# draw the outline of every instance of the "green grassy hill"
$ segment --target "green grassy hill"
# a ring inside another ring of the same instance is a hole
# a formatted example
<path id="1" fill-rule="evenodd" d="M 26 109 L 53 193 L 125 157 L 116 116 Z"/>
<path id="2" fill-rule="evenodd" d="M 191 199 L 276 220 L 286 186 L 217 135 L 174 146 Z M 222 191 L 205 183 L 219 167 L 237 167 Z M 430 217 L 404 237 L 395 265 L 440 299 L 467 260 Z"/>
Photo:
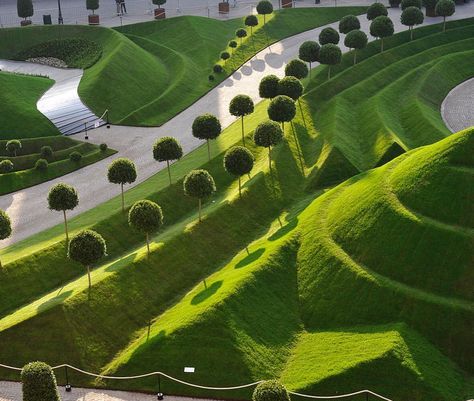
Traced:
<path id="1" fill-rule="evenodd" d="M 0 139 L 12 139 L 36 137 L 41 137 L 58 134 L 56 127 L 42 114 L 36 109 L 36 104 L 40 97 L 52 86 L 53 82 L 48 78 L 37 77 L 0 72 L 0 103 L 2 106 L 0 109 L 0 119 L 2 122 L 0 129 Z"/>
<path id="2" fill-rule="evenodd" d="M 165 227 L 153 236 L 152 255 L 147 259 L 142 236 L 129 229 L 117 198 L 71 221 L 71 230 L 91 226 L 106 238 L 109 256 L 92 271 L 93 288 L 89 295 L 83 269 L 66 259 L 61 225 L 0 252 L 6 266 L 0 272 L 0 344 L 0 362 L 16 365 L 39 358 L 54 365 L 65 362 L 90 370 L 122 375 L 161 370 L 185 380 L 216 386 L 233 385 L 270 377 L 280 377 L 291 389 L 326 394 L 371 388 L 393 399 L 462 401 L 472 396 L 474 369 L 470 336 L 474 323 L 472 285 L 473 223 L 464 216 L 472 216 L 472 152 L 474 131 L 468 130 L 421 149 L 412 150 L 377 169 L 364 172 L 331 190 L 317 190 L 319 177 L 341 180 L 340 170 L 354 176 L 364 165 L 362 148 L 340 148 L 318 129 L 308 93 L 303 102 L 304 120 L 298 111 L 296 136 L 287 125 L 284 143 L 273 150 L 274 170 L 269 174 L 267 152 L 251 147 L 257 161 L 250 179 L 245 179 L 243 199 L 238 199 L 237 182 L 222 169 L 223 151 L 240 142 L 240 123 L 232 124 L 211 146 L 212 160 L 207 162 L 207 148 L 201 147 L 172 166 L 173 177 L 179 181 L 168 188 L 165 170 L 126 193 L 127 204 L 146 197 L 156 201 L 164 208 Z M 449 81 L 451 63 L 441 62 L 428 72 L 436 88 L 427 81 L 417 91 L 417 99 L 430 99 L 429 113 L 420 115 L 415 108 L 391 113 L 397 119 L 411 118 L 435 124 L 405 135 L 432 143 L 447 135 L 435 106 L 471 65 L 467 56 L 459 59 L 462 74 Z M 215 177 L 218 191 L 205 205 L 203 223 L 196 224 L 196 203 L 182 195 L 182 178 L 190 169 L 203 166 Z M 133 381 L 92 383 L 86 376 L 74 374 L 73 383 L 156 391 L 156 377 Z M 407 48 L 402 35 L 394 37 L 393 47 L 382 56 L 372 55 L 369 46 L 364 62 L 369 75 L 382 59 L 393 59 Z M 248 398 L 249 391 L 220 393 L 195 390 L 165 380 L 164 392 L 232 398 Z M 266 116 L 267 102 L 261 102 L 246 122 L 247 137 Z M 420 34 L 419 49 L 411 42 L 409 57 L 427 51 Z M 379 160 L 386 152 L 369 141 L 366 147 Z M 183 373 L 183 366 L 196 366 L 196 373 L 191 377 Z M 343 73 L 350 77 L 350 67 L 333 77 L 334 87 Z M 1 377 L 16 378 L 16 374 L 2 370 Z M 395 125 L 394 135 L 402 135 L 401 125 Z M 312 89 L 325 82 L 306 83 Z M 313 76 L 325 73 L 319 66 Z M 380 81 L 380 91 L 384 91 L 385 79 Z M 360 144 L 366 143 L 361 129 Z M 345 141 L 353 141 L 346 130 Z"/>

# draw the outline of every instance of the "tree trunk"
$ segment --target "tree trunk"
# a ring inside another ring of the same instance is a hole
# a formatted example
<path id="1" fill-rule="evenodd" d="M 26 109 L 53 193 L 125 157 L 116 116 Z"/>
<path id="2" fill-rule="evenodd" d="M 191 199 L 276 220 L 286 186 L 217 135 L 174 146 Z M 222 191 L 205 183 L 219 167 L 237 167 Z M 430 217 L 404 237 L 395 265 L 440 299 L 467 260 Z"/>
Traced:
<path id="1" fill-rule="evenodd" d="M 384 40 L 382 36 L 381 41 L 381 54 L 384 50 Z"/>
<path id="2" fill-rule="evenodd" d="M 413 39 L 413 27 L 410 27 L 410 41 L 414 40 Z"/>
<path id="3" fill-rule="evenodd" d="M 150 234 L 146 233 L 146 237 L 147 253 L 148 258 L 150 255 L 149 237 L 149 235 Z"/>
<path id="4" fill-rule="evenodd" d="M 63 212 L 65 228 L 66 241 L 67 243 L 69 242 L 68 231 L 67 219 L 66 214 L 66 210 L 63 210 Z"/>
<path id="5" fill-rule="evenodd" d="M 353 65 L 355 65 L 357 61 L 356 62 L 357 55 L 357 51 L 355 48 L 354 51 Z"/>
<path id="6" fill-rule="evenodd" d="M 207 139 L 207 143 L 208 157 L 208 161 L 212 160 L 211 159 L 210 148 L 210 143 L 209 139 Z"/>
<path id="7" fill-rule="evenodd" d="M 241 192 L 241 176 L 239 176 L 238 178 L 239 194 L 240 199 L 242 195 Z"/>
<path id="8" fill-rule="evenodd" d="M 241 122 L 242 138 L 243 145 L 245 148 L 245 144 L 244 127 L 244 116 L 241 116 Z"/>
<path id="9" fill-rule="evenodd" d="M 124 199 L 123 183 L 121 183 L 121 198 L 122 206 L 122 210 L 123 214 L 125 212 Z"/>
<path id="10" fill-rule="evenodd" d="M 91 287 L 91 281 L 90 266 L 87 266 L 88 281 L 89 289 L 90 291 Z"/>
<path id="11" fill-rule="evenodd" d="M 271 156 L 271 146 L 269 146 L 269 167 L 271 173 L 272 171 Z"/>
<path id="12" fill-rule="evenodd" d="M 443 16 L 443 32 L 447 31 L 446 30 L 446 16 Z"/>
<path id="13" fill-rule="evenodd" d="M 202 221 L 201 212 L 202 205 L 201 198 L 199 198 L 199 222 L 201 222 Z"/>
<path id="14" fill-rule="evenodd" d="M 170 168 L 170 164 L 168 159 L 166 162 L 167 162 L 167 168 L 169 180 L 169 185 L 173 184 L 172 183 Z"/>
<path id="15" fill-rule="evenodd" d="M 311 80 L 311 60 L 309 63 L 309 77 Z"/>
<path id="16" fill-rule="evenodd" d="M 266 22 L 266 14 L 263 14 L 264 22 L 264 26 Z"/>
<path id="17" fill-rule="evenodd" d="M 329 65 L 328 68 L 328 81 L 331 77 L 331 65 Z"/>

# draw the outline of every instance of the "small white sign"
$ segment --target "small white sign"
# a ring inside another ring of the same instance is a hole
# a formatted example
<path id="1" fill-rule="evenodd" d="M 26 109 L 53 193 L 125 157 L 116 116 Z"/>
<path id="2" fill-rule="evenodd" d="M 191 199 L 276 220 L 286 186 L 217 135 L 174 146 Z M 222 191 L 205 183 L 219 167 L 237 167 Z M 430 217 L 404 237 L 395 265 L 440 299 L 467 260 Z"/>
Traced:
<path id="1" fill-rule="evenodd" d="M 98 121 L 96 122 L 95 122 L 94 126 L 95 128 L 99 128 L 100 126 L 100 122 Z"/>
<path id="2" fill-rule="evenodd" d="M 193 367 L 184 367 L 184 372 L 187 373 L 193 373 L 195 372 L 195 368 Z"/>

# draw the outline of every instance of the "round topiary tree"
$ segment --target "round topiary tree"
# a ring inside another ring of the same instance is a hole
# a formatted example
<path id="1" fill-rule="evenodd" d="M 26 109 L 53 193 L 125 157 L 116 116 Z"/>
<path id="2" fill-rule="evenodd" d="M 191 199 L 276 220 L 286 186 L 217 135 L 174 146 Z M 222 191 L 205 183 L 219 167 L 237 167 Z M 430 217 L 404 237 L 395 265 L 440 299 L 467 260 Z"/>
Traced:
<path id="1" fill-rule="evenodd" d="M 319 57 L 320 46 L 317 42 L 313 41 L 306 41 L 300 46 L 299 51 L 299 59 L 300 59 L 308 63 L 309 63 L 309 74 L 311 78 L 311 64 L 314 62 L 318 61 Z"/>
<path id="2" fill-rule="evenodd" d="M 290 122 L 295 116 L 296 112 L 296 108 L 295 103 L 290 97 L 284 95 L 280 95 L 271 100 L 270 104 L 268 107 L 267 111 L 269 118 L 273 121 L 280 122 L 282 125 L 282 129 L 284 129 L 284 122 Z"/>
<path id="3" fill-rule="evenodd" d="M 257 16 L 253 15 L 249 15 L 245 18 L 244 23 L 245 25 L 249 27 L 250 27 L 251 35 L 253 34 L 253 27 L 257 26 L 258 24 L 258 20 Z"/>
<path id="4" fill-rule="evenodd" d="M 264 25 L 266 22 L 266 15 L 272 14 L 273 10 L 273 6 L 271 2 L 267 0 L 262 0 L 257 4 L 256 9 L 258 14 L 263 15 L 264 19 Z"/>
<path id="5" fill-rule="evenodd" d="M 404 9 L 401 15 L 401 23 L 404 25 L 409 27 L 410 35 L 410 40 L 413 40 L 413 27 L 416 25 L 422 24 L 424 20 L 424 15 L 420 8 L 412 6 Z"/>
<path id="6" fill-rule="evenodd" d="M 163 215 L 161 207 L 157 204 L 149 200 L 141 200 L 134 203 L 129 212 L 128 217 L 129 225 L 138 231 L 144 233 L 146 238 L 147 253 L 148 257 L 150 255 L 149 234 L 158 230 L 163 225 Z"/>
<path id="7" fill-rule="evenodd" d="M 354 54 L 353 63 L 355 66 L 357 59 L 357 51 L 366 47 L 368 42 L 368 38 L 364 31 L 358 30 L 353 30 L 348 33 L 345 38 L 344 42 L 345 46 L 353 50 Z"/>
<path id="8" fill-rule="evenodd" d="M 2 240 L 6 239 L 10 237 L 12 233 L 12 230 L 11 221 L 7 213 L 0 209 L 0 240 Z M 1 260 L 0 261 L 0 268 L 2 267 Z"/>
<path id="9" fill-rule="evenodd" d="M 159 9 L 163 8 L 161 6 L 165 4 L 166 2 L 166 0 L 152 0 L 152 3 L 158 6 Z"/>
<path id="10" fill-rule="evenodd" d="M 294 59 L 287 63 L 285 67 L 285 76 L 293 76 L 299 79 L 307 78 L 308 74 L 308 68 L 305 62 L 299 59 Z"/>
<path id="11" fill-rule="evenodd" d="M 33 16 L 34 12 L 32 0 L 17 0 L 17 13 L 19 17 L 24 19 L 26 22 L 27 18 L 28 18 Z"/>
<path id="12" fill-rule="evenodd" d="M 72 162 L 77 163 L 79 163 L 80 162 L 82 158 L 82 154 L 81 153 L 77 151 L 74 151 L 70 153 L 69 158 Z"/>
<path id="13" fill-rule="evenodd" d="M 360 22 L 358 18 L 354 15 L 346 15 L 340 20 L 339 25 L 339 32 L 343 34 L 347 34 L 351 31 L 356 30 L 360 30 Z"/>
<path id="14" fill-rule="evenodd" d="M 240 44 L 242 44 L 243 38 L 247 37 L 247 31 L 245 29 L 241 28 L 237 30 L 235 34 L 236 34 L 236 37 L 240 39 Z"/>
<path id="15" fill-rule="evenodd" d="M 96 11 L 99 7 L 99 0 L 86 0 L 86 8 L 87 10 L 91 10 L 93 15 L 95 14 L 95 9 Z"/>
<path id="16" fill-rule="evenodd" d="M 367 12 L 367 19 L 371 21 L 378 17 L 379 16 L 387 16 L 388 14 L 387 8 L 381 3 L 376 2 L 378 3 L 374 3 L 368 7 Z"/>
<path id="17" fill-rule="evenodd" d="M 259 96 L 262 98 L 267 99 L 271 99 L 278 95 L 278 84 L 280 79 L 275 75 L 271 74 L 273 75 L 268 75 L 263 78 L 262 79 L 259 85 Z"/>
<path id="18" fill-rule="evenodd" d="M 338 45 L 340 38 L 339 34 L 335 29 L 331 27 L 323 28 L 319 35 L 319 42 L 321 46 L 330 43 Z"/>
<path id="19" fill-rule="evenodd" d="M 65 229 L 66 241 L 67 243 L 69 240 L 67 219 L 66 210 L 72 210 L 78 205 L 79 201 L 78 194 L 75 188 L 69 185 L 62 183 L 58 183 L 50 188 L 48 195 L 48 206 L 50 210 L 58 211 L 62 211 L 63 213 Z"/>
<path id="20" fill-rule="evenodd" d="M 185 176 L 183 184 L 184 191 L 187 196 L 193 197 L 198 199 L 199 209 L 199 222 L 203 221 L 202 220 L 202 200 L 212 195 L 216 190 L 215 182 L 213 178 L 208 171 L 199 169 L 201 170 L 193 170 Z"/>
<path id="21" fill-rule="evenodd" d="M 342 53 L 340 49 L 337 45 L 331 44 L 328 44 L 321 46 L 319 60 L 321 64 L 328 65 L 328 79 L 332 78 L 331 77 L 331 67 L 340 63 L 342 57 Z"/>
<path id="22" fill-rule="evenodd" d="M 13 171 L 14 167 L 13 163 L 11 161 L 7 159 L 0 161 L 0 174 L 5 174 L 9 173 Z"/>
<path id="23" fill-rule="evenodd" d="M 211 161 L 210 144 L 210 140 L 216 139 L 221 133 L 221 125 L 219 119 L 215 116 L 211 114 L 207 113 L 197 117 L 194 121 L 192 125 L 192 135 L 196 138 L 203 140 L 206 140 L 207 144 L 208 154 L 208 160 Z"/>
<path id="24" fill-rule="evenodd" d="M 278 84 L 278 94 L 287 96 L 296 101 L 300 98 L 303 93 L 304 88 L 300 80 L 292 76 L 288 76 L 281 79 Z"/>
<path id="25" fill-rule="evenodd" d="M 45 159 L 48 159 L 52 158 L 53 155 L 53 151 L 51 146 L 49 146 L 45 145 L 47 146 L 42 146 L 40 150 L 40 156 Z"/>
<path id="26" fill-rule="evenodd" d="M 253 155 L 249 150 L 244 147 L 239 146 L 235 146 L 227 151 L 224 157 L 224 167 L 228 173 L 234 175 L 238 177 L 238 181 L 239 195 L 241 198 L 241 177 L 246 174 L 250 173 L 253 167 L 254 163 L 254 159 Z"/>
<path id="27" fill-rule="evenodd" d="M 175 138 L 171 137 L 164 137 L 157 140 L 153 147 L 153 156 L 156 161 L 162 162 L 166 161 L 169 180 L 170 186 L 172 182 L 170 167 L 170 161 L 179 160 L 183 155 L 183 150 L 180 144 Z"/>
<path id="28" fill-rule="evenodd" d="M 215 64 L 213 67 L 213 71 L 218 74 L 223 72 L 223 68 L 222 65 L 218 64 Z"/>
<path id="29" fill-rule="evenodd" d="M 83 265 L 87 269 L 89 289 L 91 289 L 91 282 L 90 269 L 91 265 L 99 261 L 102 257 L 106 256 L 106 243 L 102 236 L 96 232 L 91 230 L 83 230 L 73 236 L 73 237 L 69 243 L 68 252 L 68 257 L 73 260 Z"/>
<path id="30" fill-rule="evenodd" d="M 420 0 L 402 0 L 401 3 L 401 10 L 403 11 L 408 8 L 411 7 L 415 7 L 421 10 L 422 5 L 422 1 Z"/>
<path id="31" fill-rule="evenodd" d="M 21 149 L 22 147 L 22 145 L 20 141 L 18 140 L 8 140 L 6 144 L 6 151 L 12 156 L 16 157 Z"/>
<path id="32" fill-rule="evenodd" d="M 447 31 L 446 30 L 446 17 L 451 16 L 455 13 L 455 5 L 454 1 L 450 0 L 440 0 L 436 3 L 435 10 L 436 15 L 444 17 L 443 18 L 443 32 Z"/>
<path id="33" fill-rule="evenodd" d="M 244 123 L 244 116 L 251 114 L 254 110 L 254 104 L 252 100 L 249 96 L 240 94 L 234 97 L 231 101 L 229 107 L 229 111 L 231 115 L 241 118 L 241 126 L 242 142 L 245 147 Z"/>
<path id="34" fill-rule="evenodd" d="M 284 386 L 280 382 L 276 380 L 267 380 L 269 381 L 264 381 L 258 384 L 254 390 L 252 397 L 252 401 L 290 401 L 290 397 L 288 392 Z"/>
<path id="35" fill-rule="evenodd" d="M 257 146 L 268 148 L 269 154 L 269 167 L 270 173 L 272 170 L 272 164 L 271 151 L 272 147 L 278 145 L 283 139 L 283 131 L 279 124 L 274 121 L 269 121 L 261 122 L 256 128 L 254 134 L 254 141 Z"/>
<path id="36" fill-rule="evenodd" d="M 392 21 L 389 17 L 385 16 L 380 16 L 375 18 L 370 25 L 370 34 L 375 37 L 381 39 L 381 53 L 384 49 L 384 38 L 388 37 L 393 35 L 394 31 L 394 26 Z"/>
<path id="37" fill-rule="evenodd" d="M 224 65 L 225 65 L 227 60 L 230 58 L 230 54 L 226 51 L 225 51 L 223 52 L 222 52 L 220 56 L 223 61 L 224 61 Z"/>
<path id="38" fill-rule="evenodd" d="M 21 376 L 23 397 L 23 401 L 60 401 L 61 399 L 57 387 L 56 378 L 52 369 L 50 366 L 43 362 L 31 362 L 24 366 L 21 372 Z"/>
<path id="39" fill-rule="evenodd" d="M 121 194 L 122 212 L 125 212 L 124 193 L 123 188 L 124 184 L 130 184 L 136 181 L 137 175 L 136 167 L 134 163 L 129 159 L 125 158 L 118 158 L 111 163 L 108 168 L 108 174 L 107 174 L 109 182 L 116 184 L 120 184 L 121 188 Z"/>
<path id="40" fill-rule="evenodd" d="M 47 170 L 48 168 L 48 161 L 40 158 L 35 163 L 35 169 L 41 172 L 43 172 Z"/>
<path id="41" fill-rule="evenodd" d="M 101 143 L 99 146 L 100 151 L 103 153 L 105 153 L 107 151 L 108 147 L 109 146 L 105 143 Z"/>
<path id="42" fill-rule="evenodd" d="M 232 50 L 232 52 L 234 52 L 238 45 L 236 41 L 235 40 L 231 40 L 228 45 Z"/>

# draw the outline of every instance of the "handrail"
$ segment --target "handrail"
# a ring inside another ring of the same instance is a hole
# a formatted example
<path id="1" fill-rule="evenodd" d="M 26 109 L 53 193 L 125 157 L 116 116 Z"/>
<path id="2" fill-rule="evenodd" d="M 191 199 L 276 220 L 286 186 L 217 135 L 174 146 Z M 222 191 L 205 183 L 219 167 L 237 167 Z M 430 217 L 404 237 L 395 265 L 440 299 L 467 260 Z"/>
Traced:
<path id="1" fill-rule="evenodd" d="M 53 370 L 64 368 L 68 368 L 87 375 L 98 378 L 114 380 L 126 380 L 137 379 L 156 375 L 157 376 L 163 376 L 171 380 L 182 384 L 188 386 L 207 390 L 224 391 L 241 389 L 255 386 L 264 381 L 263 379 L 252 383 L 228 387 L 213 387 L 196 384 L 181 380 L 160 371 L 156 371 L 134 376 L 110 376 L 92 373 L 73 366 L 68 364 L 62 364 L 52 367 Z M 320 396 L 298 393 L 299 392 L 288 391 L 289 394 L 312 399 L 331 399 L 346 398 L 357 395 L 364 394 L 369 394 L 385 401 L 394 401 L 390 399 L 369 390 L 361 390 L 356 392 L 331 396 Z M 0 363 L 0 367 L 17 371 L 21 371 L 21 368 L 3 364 Z"/>

